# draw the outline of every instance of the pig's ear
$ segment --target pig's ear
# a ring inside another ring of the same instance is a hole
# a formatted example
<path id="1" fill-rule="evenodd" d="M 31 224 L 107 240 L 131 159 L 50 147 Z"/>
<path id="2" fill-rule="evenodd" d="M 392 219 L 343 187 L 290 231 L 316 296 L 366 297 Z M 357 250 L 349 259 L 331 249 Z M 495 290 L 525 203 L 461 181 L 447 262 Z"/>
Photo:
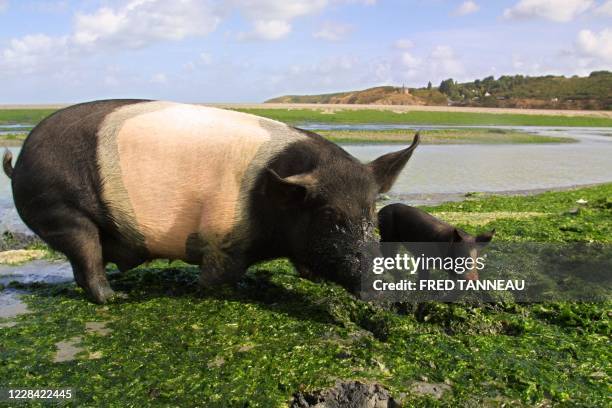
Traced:
<path id="1" fill-rule="evenodd" d="M 384 193 L 390 190 L 401 171 L 412 155 L 420 140 L 420 134 L 417 132 L 414 137 L 412 144 L 406 149 L 384 155 L 369 163 L 368 166 L 374 176 L 379 188 L 379 193 Z"/>
<path id="2" fill-rule="evenodd" d="M 301 174 L 290 176 L 283 178 L 278 175 L 274 170 L 266 167 L 264 176 L 263 193 L 276 201 L 280 205 L 284 207 L 296 206 L 304 203 L 309 195 L 309 191 L 314 187 L 314 178 L 309 174 Z"/>
<path id="3" fill-rule="evenodd" d="M 479 235 L 475 238 L 475 241 L 482 247 L 486 246 L 492 239 L 495 233 L 495 229 L 494 229 L 490 231 Z"/>
<path id="4" fill-rule="evenodd" d="M 456 228 L 453 228 L 453 234 L 452 232 L 451 242 L 455 242 L 454 243 L 463 241 L 463 236 L 460 230 Z"/>

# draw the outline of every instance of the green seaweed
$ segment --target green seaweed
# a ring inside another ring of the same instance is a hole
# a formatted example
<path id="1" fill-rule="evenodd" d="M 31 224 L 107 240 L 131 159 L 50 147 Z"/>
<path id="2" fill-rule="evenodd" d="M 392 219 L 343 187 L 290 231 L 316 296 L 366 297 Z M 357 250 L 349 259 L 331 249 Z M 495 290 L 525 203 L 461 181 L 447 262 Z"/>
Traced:
<path id="1" fill-rule="evenodd" d="M 286 406 L 296 391 L 329 387 L 338 379 L 358 379 L 380 382 L 408 406 L 566 406 L 603 407 L 609 404 L 610 364 L 610 321 L 612 302 L 592 303 L 565 302 L 530 304 L 503 302 L 488 304 L 427 304 L 423 323 L 416 320 L 409 305 L 399 309 L 361 302 L 333 283 L 315 283 L 300 278 L 287 260 L 277 260 L 252 266 L 238 286 L 200 290 L 197 284 L 198 268 L 181 263 L 157 261 L 123 274 L 110 266 L 108 271 L 113 287 L 129 296 L 104 306 L 91 304 L 74 284 L 21 286 L 31 292 L 24 298 L 32 313 L 15 318 L 16 326 L 0 328 L 0 387 L 76 387 L 78 405 L 91 406 Z M 496 227 L 498 241 L 589 242 L 611 243 L 612 223 L 610 204 L 612 184 L 586 188 L 525 197 L 475 196 L 465 201 L 427 208 L 433 212 L 530 211 L 548 215 L 513 220 L 496 219 L 485 226 L 461 225 L 470 231 Z M 73 361 L 54 363 L 55 343 L 81 335 L 84 351 Z M 414 381 L 446 383 L 452 388 L 439 400 L 411 391 Z M 104 336 L 84 330 L 86 322 L 104 321 L 113 332 Z M 578 205 L 581 209 L 576 215 L 567 215 L 567 210 Z M 586 204 L 576 204 L 577 199 L 587 200 Z"/>
<path id="2" fill-rule="evenodd" d="M 544 143 L 571 143 L 578 141 L 572 138 L 543 136 L 515 130 L 479 128 L 463 128 L 461 129 L 429 129 L 420 131 L 422 144 L 521 144 Z M 389 143 L 404 144 L 411 138 L 411 131 L 404 129 L 395 129 L 393 130 L 314 130 L 319 134 L 336 143 L 349 144 L 380 143 Z"/>

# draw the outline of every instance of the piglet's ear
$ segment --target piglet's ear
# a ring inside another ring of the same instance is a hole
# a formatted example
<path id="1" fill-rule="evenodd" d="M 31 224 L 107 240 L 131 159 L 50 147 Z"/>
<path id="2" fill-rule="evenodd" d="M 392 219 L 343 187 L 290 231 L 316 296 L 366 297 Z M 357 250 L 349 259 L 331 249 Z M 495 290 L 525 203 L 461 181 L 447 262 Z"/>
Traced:
<path id="1" fill-rule="evenodd" d="M 305 202 L 310 190 L 314 188 L 315 182 L 311 174 L 307 173 L 290 176 L 283 178 L 278 175 L 274 170 L 266 167 L 264 177 L 263 192 L 280 206 L 284 207 L 297 206 Z"/>
<path id="2" fill-rule="evenodd" d="M 495 234 L 495 229 L 494 229 L 490 231 L 479 235 L 475 238 L 475 241 L 479 244 L 484 247 L 485 246 L 490 242 Z"/>
<path id="3" fill-rule="evenodd" d="M 463 237 L 461 231 L 456 228 L 453 229 L 452 241 L 450 242 L 461 242 L 463 241 Z"/>
<path id="4" fill-rule="evenodd" d="M 393 184 L 418 145 L 420 140 L 420 134 L 416 133 L 412 143 L 409 147 L 403 150 L 387 154 L 380 157 L 369 163 L 368 167 L 373 174 L 379 188 L 379 193 L 384 193 L 390 190 Z"/>

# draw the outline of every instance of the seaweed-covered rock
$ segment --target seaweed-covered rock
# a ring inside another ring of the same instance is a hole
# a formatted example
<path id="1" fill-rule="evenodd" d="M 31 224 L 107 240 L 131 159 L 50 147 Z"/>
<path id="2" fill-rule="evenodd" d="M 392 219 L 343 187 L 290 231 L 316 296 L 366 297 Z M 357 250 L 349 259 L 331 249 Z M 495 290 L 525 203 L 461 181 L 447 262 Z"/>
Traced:
<path id="1" fill-rule="evenodd" d="M 28 234 L 20 232 L 4 231 L 0 236 L 0 251 L 23 249 L 31 246 L 37 244 L 42 244 L 42 241 L 36 236 L 30 233 Z"/>
<path id="2" fill-rule="evenodd" d="M 442 383 L 431 383 L 420 381 L 412 384 L 411 389 L 412 392 L 418 395 L 428 395 L 435 399 L 439 399 L 443 397 L 445 393 L 450 392 L 451 388 L 448 384 Z"/>
<path id="3" fill-rule="evenodd" d="M 379 384 L 371 383 L 365 383 L 358 381 L 339 381 L 333 387 L 323 390 L 316 391 L 312 393 L 305 393 L 299 392 L 294 394 L 294 398 L 291 404 L 291 408 L 393 408 L 401 406 L 390 395 L 388 390 Z"/>

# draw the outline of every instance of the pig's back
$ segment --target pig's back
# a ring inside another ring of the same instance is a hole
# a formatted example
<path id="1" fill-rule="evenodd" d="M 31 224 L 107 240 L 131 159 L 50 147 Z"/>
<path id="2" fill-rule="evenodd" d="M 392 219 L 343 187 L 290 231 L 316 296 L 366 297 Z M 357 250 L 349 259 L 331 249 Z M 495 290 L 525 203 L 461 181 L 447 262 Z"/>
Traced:
<path id="1" fill-rule="evenodd" d="M 238 112 L 200 106 L 161 102 L 148 102 L 119 108 L 106 118 L 99 131 L 98 159 L 102 180 L 102 197 L 118 227 L 123 233 L 140 235 L 152 256 L 185 259 L 188 239 L 197 233 L 199 241 L 220 242 L 244 222 L 246 201 L 256 177 L 268 160 L 289 144 L 303 137 L 300 133 L 281 123 Z"/>
<path id="2" fill-rule="evenodd" d="M 449 226 L 446 223 L 420 209 L 403 204 L 397 203 L 384 207 L 379 213 L 379 225 L 384 242 L 438 242 Z"/>

